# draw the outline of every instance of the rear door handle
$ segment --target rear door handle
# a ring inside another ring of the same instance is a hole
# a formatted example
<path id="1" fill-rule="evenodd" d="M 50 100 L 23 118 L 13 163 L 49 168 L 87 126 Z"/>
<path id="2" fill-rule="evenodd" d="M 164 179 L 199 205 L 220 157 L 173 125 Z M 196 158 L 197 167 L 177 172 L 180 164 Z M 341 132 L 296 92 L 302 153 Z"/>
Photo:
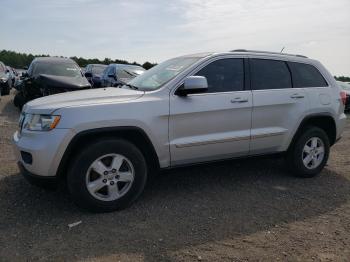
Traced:
<path id="1" fill-rule="evenodd" d="M 243 103 L 248 102 L 248 99 L 246 98 L 237 97 L 233 99 L 232 98 L 231 103 Z"/>
<path id="2" fill-rule="evenodd" d="M 298 94 L 294 94 L 290 96 L 291 98 L 296 99 L 304 98 L 304 95 Z"/>

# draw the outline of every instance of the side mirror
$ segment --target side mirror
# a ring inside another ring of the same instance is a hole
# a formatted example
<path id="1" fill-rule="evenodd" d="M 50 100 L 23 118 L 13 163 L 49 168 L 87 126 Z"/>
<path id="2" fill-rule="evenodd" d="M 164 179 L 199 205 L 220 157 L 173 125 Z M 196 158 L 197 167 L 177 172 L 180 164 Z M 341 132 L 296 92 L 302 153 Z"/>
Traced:
<path id="1" fill-rule="evenodd" d="M 186 78 L 182 87 L 181 87 L 176 91 L 176 95 L 183 96 L 187 96 L 188 94 L 205 93 L 208 89 L 208 85 L 206 77 L 202 76 L 190 76 Z"/>
<path id="2" fill-rule="evenodd" d="M 85 77 L 92 77 L 92 73 L 90 72 L 85 72 L 84 76 L 85 74 Z"/>

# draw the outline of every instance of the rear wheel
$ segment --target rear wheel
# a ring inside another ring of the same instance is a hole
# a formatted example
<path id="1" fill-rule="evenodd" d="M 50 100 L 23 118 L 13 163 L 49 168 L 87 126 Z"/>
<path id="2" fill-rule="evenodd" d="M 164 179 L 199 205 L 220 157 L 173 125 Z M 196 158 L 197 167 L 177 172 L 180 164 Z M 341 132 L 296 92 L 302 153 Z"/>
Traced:
<path id="1" fill-rule="evenodd" d="M 74 200 L 79 206 L 95 212 L 107 212 L 126 208 L 136 200 L 142 192 L 145 186 L 147 178 L 147 167 L 145 159 L 139 149 L 129 141 L 109 139 L 97 142 L 89 146 L 74 160 L 67 177 L 68 187 Z"/>
<path id="2" fill-rule="evenodd" d="M 14 102 L 13 100 L 15 106 L 19 108 L 21 110 L 24 105 L 26 102 L 22 92 L 17 92 L 14 98 Z"/>
<path id="3" fill-rule="evenodd" d="M 320 173 L 324 167 L 327 162 L 329 156 L 330 146 L 329 139 L 325 131 L 317 127 L 308 127 L 296 140 L 294 144 L 290 149 L 287 155 L 287 160 L 290 168 L 294 175 L 301 177 L 312 177 Z"/>

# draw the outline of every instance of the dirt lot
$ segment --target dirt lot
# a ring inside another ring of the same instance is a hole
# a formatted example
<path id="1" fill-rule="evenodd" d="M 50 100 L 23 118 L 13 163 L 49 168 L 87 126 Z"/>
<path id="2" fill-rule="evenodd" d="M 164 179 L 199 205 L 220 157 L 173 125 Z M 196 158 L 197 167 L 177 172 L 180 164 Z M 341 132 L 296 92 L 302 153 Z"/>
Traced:
<path id="1" fill-rule="evenodd" d="M 274 260 L 293 261 L 350 261 L 350 128 L 349 124 L 342 140 L 332 148 L 329 164 L 319 177 L 311 179 L 297 179 L 287 174 L 283 160 L 261 159 L 240 160 L 198 167 L 185 168 L 164 173 L 146 191 L 139 201 L 130 208 L 120 212 L 104 214 L 91 214 L 78 209 L 70 200 L 68 193 L 63 189 L 51 193 L 29 185 L 19 174 L 12 151 L 11 137 L 17 126 L 18 113 L 12 104 L 12 96 L 1 97 L 0 108 L 0 261 L 48 260 L 87 261 L 220 261 L 270 261 Z M 81 221 L 80 225 L 69 229 L 68 224 Z"/>

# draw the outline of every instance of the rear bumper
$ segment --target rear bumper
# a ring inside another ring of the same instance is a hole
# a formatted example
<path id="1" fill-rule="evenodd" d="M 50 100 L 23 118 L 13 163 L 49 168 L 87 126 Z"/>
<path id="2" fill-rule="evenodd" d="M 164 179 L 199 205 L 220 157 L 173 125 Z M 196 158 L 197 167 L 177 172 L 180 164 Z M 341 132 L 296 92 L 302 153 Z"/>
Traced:
<path id="1" fill-rule="evenodd" d="M 346 126 L 347 122 L 347 118 L 345 114 L 343 112 L 339 117 L 337 123 L 337 128 L 336 141 L 339 140 Z"/>

